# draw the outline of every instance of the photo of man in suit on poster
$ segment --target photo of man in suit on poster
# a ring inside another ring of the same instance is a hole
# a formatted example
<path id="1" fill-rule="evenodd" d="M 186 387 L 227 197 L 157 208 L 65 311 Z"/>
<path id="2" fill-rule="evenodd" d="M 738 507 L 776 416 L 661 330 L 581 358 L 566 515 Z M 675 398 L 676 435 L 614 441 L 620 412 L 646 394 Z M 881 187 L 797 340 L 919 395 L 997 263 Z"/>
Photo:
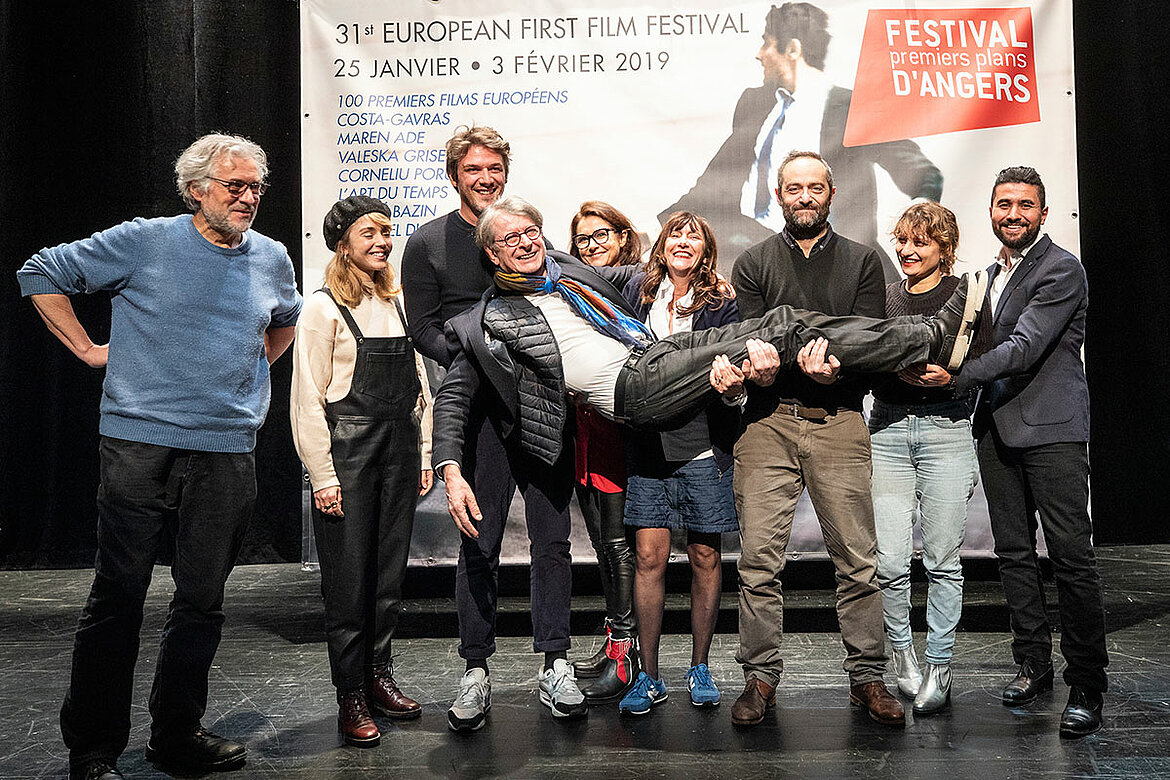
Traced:
<path id="1" fill-rule="evenodd" d="M 832 205 L 831 219 L 835 232 L 878 250 L 883 259 L 887 282 L 901 278 L 889 258 L 877 225 L 877 182 L 874 165 L 880 165 L 903 193 L 912 198 L 941 199 L 943 175 L 912 140 L 902 140 L 845 148 L 843 140 L 853 92 L 833 84 L 824 71 L 830 37 L 827 13 L 811 3 L 793 2 L 771 7 L 766 17 L 763 43 L 755 56 L 763 68 L 764 85 L 744 90 L 733 113 L 732 130 L 692 189 L 659 215 L 660 222 L 677 209 L 703 214 L 712 224 L 727 264 L 733 261 L 740 251 L 782 230 L 785 221 L 775 195 L 777 166 L 791 150 L 817 150 L 833 169 L 837 190 Z"/>

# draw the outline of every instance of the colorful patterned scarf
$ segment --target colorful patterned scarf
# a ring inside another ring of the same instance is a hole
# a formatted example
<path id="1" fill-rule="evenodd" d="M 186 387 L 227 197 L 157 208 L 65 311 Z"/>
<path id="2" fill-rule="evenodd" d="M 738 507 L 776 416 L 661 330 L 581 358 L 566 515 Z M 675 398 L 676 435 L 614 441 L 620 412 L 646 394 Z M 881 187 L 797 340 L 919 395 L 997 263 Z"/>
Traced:
<path id="1" fill-rule="evenodd" d="M 557 293 L 565 300 L 573 311 L 598 331 L 613 338 L 630 347 L 646 346 L 654 342 L 655 337 L 646 325 L 615 308 L 598 293 L 582 283 L 563 277 L 560 265 L 546 255 L 546 274 L 527 274 L 497 270 L 494 277 L 497 288 L 503 292 L 516 294 Z"/>

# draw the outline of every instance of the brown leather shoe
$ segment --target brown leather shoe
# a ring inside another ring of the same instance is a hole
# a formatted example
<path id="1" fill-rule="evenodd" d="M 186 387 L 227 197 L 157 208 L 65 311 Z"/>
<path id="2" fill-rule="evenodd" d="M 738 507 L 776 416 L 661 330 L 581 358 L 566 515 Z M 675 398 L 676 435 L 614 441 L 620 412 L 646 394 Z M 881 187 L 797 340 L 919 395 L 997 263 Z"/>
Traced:
<path id="1" fill-rule="evenodd" d="M 751 677 L 747 679 L 743 692 L 732 706 L 731 715 L 733 724 L 737 726 L 753 726 L 759 724 L 763 719 L 766 711 L 775 706 L 775 686 L 771 685 L 756 677 Z"/>
<path id="2" fill-rule="evenodd" d="M 410 719 L 418 717 L 421 713 L 421 706 L 418 702 L 403 694 L 399 689 L 392 675 L 392 668 L 388 665 L 374 667 L 368 698 L 370 707 L 373 711 L 393 719 Z"/>
<path id="3" fill-rule="evenodd" d="M 339 699 L 338 725 L 346 744 L 358 747 L 372 747 L 378 745 L 380 740 L 380 733 L 370 714 L 364 693 L 359 689 L 342 694 Z"/>
<path id="4" fill-rule="evenodd" d="M 881 724 L 903 727 L 905 723 L 905 715 L 903 706 L 888 690 L 882 681 L 874 681 L 852 686 L 850 690 L 850 699 L 852 704 L 865 708 L 873 720 Z"/>

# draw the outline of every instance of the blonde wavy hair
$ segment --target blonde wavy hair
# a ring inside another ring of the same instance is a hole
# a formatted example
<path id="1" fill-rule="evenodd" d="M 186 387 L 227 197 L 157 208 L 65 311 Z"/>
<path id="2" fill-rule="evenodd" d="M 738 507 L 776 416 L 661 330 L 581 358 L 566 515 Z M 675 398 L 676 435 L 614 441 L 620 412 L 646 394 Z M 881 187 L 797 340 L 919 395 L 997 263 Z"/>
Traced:
<path id="1" fill-rule="evenodd" d="M 366 297 L 376 297 L 389 303 L 401 292 L 401 287 L 398 283 L 393 268 L 389 264 L 382 270 L 373 275 L 372 284 L 361 274 L 357 272 L 349 255 L 349 234 L 353 229 L 353 225 L 338 242 L 336 251 L 325 268 L 325 283 L 337 301 L 347 307 L 354 308 Z M 388 228 L 392 226 L 390 218 L 380 212 L 371 212 L 364 215 L 380 228 Z"/>

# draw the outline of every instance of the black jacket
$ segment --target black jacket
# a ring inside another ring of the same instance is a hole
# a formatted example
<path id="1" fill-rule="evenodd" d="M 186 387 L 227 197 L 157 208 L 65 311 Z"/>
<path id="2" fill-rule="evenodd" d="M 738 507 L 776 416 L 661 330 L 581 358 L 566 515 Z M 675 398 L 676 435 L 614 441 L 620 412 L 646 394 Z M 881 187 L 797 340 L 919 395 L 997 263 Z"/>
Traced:
<path id="1" fill-rule="evenodd" d="M 547 427 L 547 437 L 535 447 L 530 443 L 522 449 L 547 464 L 553 464 L 562 452 L 564 441 L 565 398 L 559 395 L 560 410 L 543 405 L 535 408 L 530 400 L 522 402 L 515 359 L 503 342 L 489 336 L 483 324 L 485 308 L 499 293 L 493 285 L 473 307 L 449 320 L 444 328 L 449 349 L 454 356 L 450 369 L 435 397 L 433 462 L 437 465 L 452 461 L 463 465 L 464 427 L 475 399 L 486 404 L 487 414 L 497 423 L 506 442 L 519 445 L 521 426 L 531 434 Z M 560 265 L 564 276 L 586 284 L 628 315 L 634 315 L 619 289 L 635 271 L 636 267 L 593 268 L 570 256 L 551 250 L 548 254 Z M 559 353 L 554 349 L 540 359 L 549 372 L 560 372 Z M 516 305 L 532 307 L 547 334 L 546 343 L 556 347 L 552 332 L 536 306 L 520 299 Z M 559 431 L 545 423 L 561 420 Z"/>

